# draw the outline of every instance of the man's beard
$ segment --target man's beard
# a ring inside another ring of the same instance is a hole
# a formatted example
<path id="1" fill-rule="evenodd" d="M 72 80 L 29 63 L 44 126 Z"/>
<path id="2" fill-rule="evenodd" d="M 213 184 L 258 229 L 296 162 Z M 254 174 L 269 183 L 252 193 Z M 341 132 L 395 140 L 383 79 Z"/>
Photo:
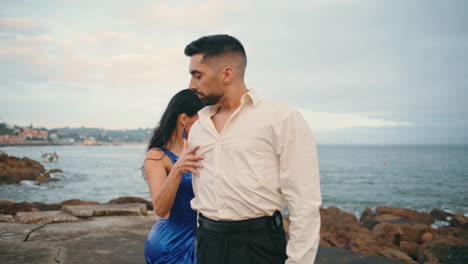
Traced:
<path id="1" fill-rule="evenodd" d="M 208 106 L 217 104 L 222 97 L 222 95 L 207 95 L 201 99 L 204 103 L 207 107 Z"/>

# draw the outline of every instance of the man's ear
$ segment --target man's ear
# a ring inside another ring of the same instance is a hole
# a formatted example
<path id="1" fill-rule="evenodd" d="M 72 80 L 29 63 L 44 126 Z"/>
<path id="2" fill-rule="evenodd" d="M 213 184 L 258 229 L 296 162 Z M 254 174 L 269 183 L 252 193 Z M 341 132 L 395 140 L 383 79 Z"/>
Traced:
<path id="1" fill-rule="evenodd" d="M 224 68 L 222 72 L 223 74 L 223 82 L 225 85 L 231 83 L 233 81 L 235 72 L 233 68 L 234 67 L 228 66 Z"/>

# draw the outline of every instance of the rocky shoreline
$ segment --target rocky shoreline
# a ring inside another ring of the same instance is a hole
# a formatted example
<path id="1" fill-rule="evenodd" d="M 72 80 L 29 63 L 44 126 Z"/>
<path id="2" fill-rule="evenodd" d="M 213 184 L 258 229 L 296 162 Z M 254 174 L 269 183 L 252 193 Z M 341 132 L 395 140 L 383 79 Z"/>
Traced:
<path id="1" fill-rule="evenodd" d="M 28 180 L 29 181 L 35 181 L 39 185 L 51 181 L 57 181 L 58 179 L 51 176 L 55 173 L 62 173 L 61 169 L 45 170 L 43 165 L 39 162 L 25 157 L 21 158 L 10 156 L 0 151 L 0 185 L 7 184 L 18 184 L 22 181 Z"/>
<path id="2" fill-rule="evenodd" d="M 355 215 L 334 207 L 320 208 L 322 222 L 320 246 L 331 247 L 350 250 L 372 256 L 377 256 L 410 264 L 421 263 L 429 264 L 444 263 L 468 263 L 468 218 L 461 214 L 454 214 L 436 209 L 427 214 L 403 208 L 387 207 L 379 207 L 374 211 L 370 209 L 365 209 L 359 220 Z M 0 201 L 0 222 L 9 223 L 36 224 L 46 224 L 66 222 L 79 222 L 91 217 L 106 216 L 138 215 L 145 216 L 152 213 L 152 207 L 151 202 L 139 197 L 121 197 L 105 203 L 100 203 L 91 201 L 69 200 L 54 204 Z M 288 229 L 289 219 L 285 215 L 284 219 L 286 232 Z M 445 223 L 441 228 L 433 224 L 438 221 Z"/>

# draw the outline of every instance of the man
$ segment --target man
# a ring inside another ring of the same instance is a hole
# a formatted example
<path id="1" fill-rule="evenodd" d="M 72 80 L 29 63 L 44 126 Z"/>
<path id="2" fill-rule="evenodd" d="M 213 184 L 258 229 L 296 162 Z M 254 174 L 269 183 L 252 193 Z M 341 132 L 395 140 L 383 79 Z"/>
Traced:
<path id="1" fill-rule="evenodd" d="M 191 75 L 190 88 L 209 105 L 199 112 L 199 119 L 192 127 L 188 141 L 191 147 L 200 145 L 198 153 L 204 156 L 203 167 L 199 172 L 200 176 L 192 178 L 195 197 L 191 202 L 192 209 L 199 211 L 199 225 L 197 233 L 198 263 L 203 264 L 228 264 L 232 263 L 273 264 L 278 263 L 299 264 L 310 264 L 314 262 L 319 242 L 320 219 L 319 208 L 321 201 L 318 163 L 315 143 L 309 128 L 299 112 L 288 106 L 261 98 L 254 89 L 248 90 L 244 82 L 244 77 L 247 61 L 245 50 L 239 40 L 227 35 L 214 35 L 200 38 L 186 46 L 185 54 L 191 57 L 189 69 Z M 291 221 L 289 234 L 290 238 L 287 245 L 280 214 L 285 200 L 287 204 Z"/>

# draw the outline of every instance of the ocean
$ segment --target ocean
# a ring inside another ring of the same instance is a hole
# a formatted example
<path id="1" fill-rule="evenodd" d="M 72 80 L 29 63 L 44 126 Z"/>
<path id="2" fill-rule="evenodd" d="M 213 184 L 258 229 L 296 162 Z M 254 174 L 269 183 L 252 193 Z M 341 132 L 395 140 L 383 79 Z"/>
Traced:
<path id="1" fill-rule="evenodd" d="M 367 207 L 374 209 L 379 206 L 393 206 L 413 209 L 424 212 L 437 208 L 457 213 L 468 214 L 468 145 L 318 145 L 323 206 L 335 206 L 358 215 Z M 4 147 L 0 150 L 12 156 L 25 157 L 41 161 L 41 153 L 56 151 L 60 157 L 57 163 L 41 163 L 48 169 L 57 168 L 63 170 L 63 174 L 56 175 L 60 180 L 38 186 L 32 182 L 23 182 L 18 185 L 0 185 L 0 200 L 54 203 L 70 199 L 78 199 L 91 201 L 106 202 L 112 199 L 124 196 L 137 196 L 150 200 L 148 188 L 141 171 L 142 162 L 145 155 L 145 145 L 122 145 L 118 146 L 56 146 Z"/>

